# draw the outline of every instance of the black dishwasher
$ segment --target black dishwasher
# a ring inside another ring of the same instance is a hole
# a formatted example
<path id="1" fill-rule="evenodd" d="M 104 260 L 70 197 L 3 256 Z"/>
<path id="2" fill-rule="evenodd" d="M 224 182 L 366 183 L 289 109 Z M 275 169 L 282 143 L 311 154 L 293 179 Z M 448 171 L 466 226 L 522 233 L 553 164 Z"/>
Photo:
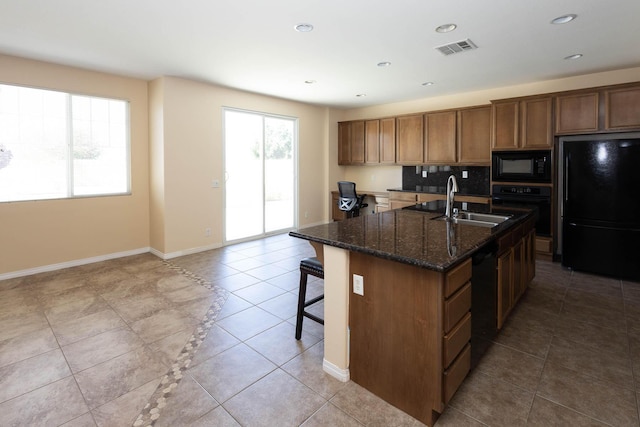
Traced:
<path id="1" fill-rule="evenodd" d="M 497 297 L 496 264 L 497 243 L 493 242 L 483 247 L 472 256 L 472 292 L 471 321 L 472 325 L 471 344 L 471 367 L 475 367 L 497 333 Z"/>

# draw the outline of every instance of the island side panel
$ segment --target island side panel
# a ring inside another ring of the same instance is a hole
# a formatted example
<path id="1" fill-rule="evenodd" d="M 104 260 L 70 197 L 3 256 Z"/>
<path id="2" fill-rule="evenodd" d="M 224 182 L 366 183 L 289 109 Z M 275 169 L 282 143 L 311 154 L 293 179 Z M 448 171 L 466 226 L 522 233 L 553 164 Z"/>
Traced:
<path id="1" fill-rule="evenodd" d="M 350 379 L 348 351 L 348 321 L 349 299 L 349 251 L 332 246 L 324 245 L 323 251 L 324 287 L 324 354 L 323 367 L 324 371 L 341 381 L 345 382 Z"/>
<path id="2" fill-rule="evenodd" d="M 442 383 L 442 328 L 443 273 L 353 252 L 350 255 L 350 275 L 357 274 L 364 277 L 364 296 L 357 295 L 350 291 L 349 323 L 350 327 L 350 372 L 352 380 L 395 406 L 403 410 L 428 425 L 432 425 L 443 408 Z"/>

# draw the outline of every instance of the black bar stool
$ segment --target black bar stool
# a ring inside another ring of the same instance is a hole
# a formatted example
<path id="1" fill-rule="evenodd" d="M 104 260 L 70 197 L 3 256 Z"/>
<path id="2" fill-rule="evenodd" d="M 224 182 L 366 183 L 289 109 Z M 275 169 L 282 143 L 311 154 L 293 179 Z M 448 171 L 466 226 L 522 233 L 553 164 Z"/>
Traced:
<path id="1" fill-rule="evenodd" d="M 324 294 L 307 301 L 306 300 L 307 281 L 308 275 L 312 275 L 324 279 L 324 272 L 323 267 L 319 260 L 315 257 L 301 259 L 300 266 L 300 279 L 299 294 L 297 310 L 297 316 L 295 337 L 298 341 L 301 337 L 303 320 L 303 317 L 307 317 L 323 325 L 325 320 L 306 311 L 305 308 L 323 299 L 324 299 Z"/>

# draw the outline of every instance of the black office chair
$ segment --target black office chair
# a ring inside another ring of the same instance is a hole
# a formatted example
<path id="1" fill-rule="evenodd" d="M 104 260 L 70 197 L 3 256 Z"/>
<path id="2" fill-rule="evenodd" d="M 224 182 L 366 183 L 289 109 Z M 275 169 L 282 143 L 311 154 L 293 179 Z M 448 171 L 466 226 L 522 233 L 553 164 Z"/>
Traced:
<path id="1" fill-rule="evenodd" d="M 338 187 L 339 191 L 338 206 L 340 210 L 346 212 L 347 218 L 357 217 L 361 208 L 369 206 L 363 202 L 366 195 L 357 195 L 356 190 L 356 185 L 354 182 L 342 181 L 338 181 Z"/>

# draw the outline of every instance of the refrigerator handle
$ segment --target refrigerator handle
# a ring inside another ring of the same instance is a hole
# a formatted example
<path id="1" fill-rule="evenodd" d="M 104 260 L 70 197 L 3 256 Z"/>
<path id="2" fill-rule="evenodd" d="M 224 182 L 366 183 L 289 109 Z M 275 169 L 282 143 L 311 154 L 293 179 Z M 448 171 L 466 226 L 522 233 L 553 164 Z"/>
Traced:
<path id="1" fill-rule="evenodd" d="M 569 178 L 569 163 L 570 157 L 568 154 L 565 158 L 565 166 L 563 175 L 564 179 L 564 201 L 568 201 Z"/>

